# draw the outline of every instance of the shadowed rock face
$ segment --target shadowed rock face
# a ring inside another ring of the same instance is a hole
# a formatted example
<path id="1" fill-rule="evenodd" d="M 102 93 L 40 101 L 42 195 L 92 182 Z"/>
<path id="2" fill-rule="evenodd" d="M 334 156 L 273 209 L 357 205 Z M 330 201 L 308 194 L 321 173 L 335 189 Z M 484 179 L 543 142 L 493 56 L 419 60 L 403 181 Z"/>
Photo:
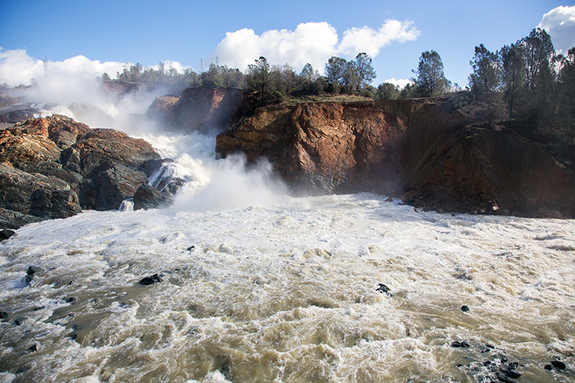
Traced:
<path id="1" fill-rule="evenodd" d="M 160 164 L 160 157 L 146 141 L 129 137 L 124 133 L 110 129 L 93 129 L 62 115 L 30 120 L 0 132 L 0 225 L 12 228 L 40 219 L 68 217 L 85 209 L 107 210 L 118 208 L 124 199 L 133 197 L 140 185 L 148 183 L 148 177 Z"/>
<path id="2" fill-rule="evenodd" d="M 227 121 L 239 105 L 242 97 L 242 90 L 229 88 L 225 89 L 195 88 L 189 88 L 183 91 L 180 97 L 169 96 L 159 97 L 153 102 L 146 113 L 147 116 L 156 119 L 159 123 L 164 124 L 177 131 L 189 133 L 196 131 L 205 133 L 214 131 L 218 133 L 224 130 L 227 126 Z"/>
<path id="3" fill-rule="evenodd" d="M 306 193 L 341 193 L 367 191 L 402 197 L 403 201 L 421 208 L 459 212 L 480 213 L 543 217 L 575 217 L 575 176 L 552 157 L 525 138 L 501 126 L 473 122 L 461 112 L 446 113 L 441 104 L 421 103 L 411 101 L 348 102 L 323 102 L 276 105 L 256 109 L 252 116 L 236 118 L 230 122 L 230 129 L 218 135 L 216 152 L 224 156 L 236 152 L 243 152 L 252 163 L 264 155 L 270 160 L 279 174 L 296 190 L 302 190 Z"/>

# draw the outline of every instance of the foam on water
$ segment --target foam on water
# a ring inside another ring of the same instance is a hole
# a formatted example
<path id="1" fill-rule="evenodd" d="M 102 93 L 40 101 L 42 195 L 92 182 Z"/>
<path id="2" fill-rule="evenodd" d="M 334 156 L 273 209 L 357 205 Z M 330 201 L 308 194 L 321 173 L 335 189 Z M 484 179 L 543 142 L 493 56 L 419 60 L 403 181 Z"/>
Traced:
<path id="1" fill-rule="evenodd" d="M 89 212 L 64 220 L 56 220 L 27 226 L 0 248 L 5 261 L 2 273 L 2 310 L 11 314 L 2 324 L 3 340 L 0 361 L 6 373 L 19 373 L 15 381 L 92 379 L 123 381 L 305 381 L 453 381 L 480 380 L 472 362 L 504 357 L 518 362 L 525 380 L 536 381 L 573 379 L 573 372 L 547 372 L 542 366 L 557 355 L 568 364 L 573 362 L 575 313 L 574 221 L 416 213 L 408 206 L 385 202 L 383 197 L 371 194 L 287 199 L 272 206 L 251 206 L 234 210 L 199 212 L 172 209 L 128 212 Z M 27 288 L 21 282 L 29 265 L 43 268 Z M 163 281 L 150 287 L 137 284 L 140 278 L 158 273 Z M 376 291 L 379 282 L 388 285 L 393 297 Z M 451 342 L 467 340 L 469 348 L 452 348 Z M 40 351 L 26 352 L 35 341 L 40 344 Z M 488 343 L 495 347 L 490 355 L 481 353 Z M 16 318 L 27 318 L 19 327 L 13 323 Z M 462 312 L 461 305 L 469 305 L 470 312 Z"/>
<path id="2" fill-rule="evenodd" d="M 1 322 L 0 375 L 1 381 L 150 382 L 283 382 L 490 381 L 509 370 L 509 362 L 516 362 L 523 381 L 572 381 L 575 350 L 575 221 L 422 213 L 373 193 L 290 199 L 266 162 L 249 167 L 241 156 L 215 161 L 212 139 L 196 135 L 179 137 L 157 136 L 146 138 L 172 160 L 170 174 L 188 181 L 171 208 L 161 210 L 110 212 L 86 212 L 70 218 L 27 225 L 0 246 L 0 310 L 8 316 Z M 543 369 L 555 357 L 568 365 L 567 370 Z M 137 282 L 156 273 L 163 281 L 146 287 Z M 27 285 L 26 272 L 30 265 L 42 268 Z M 384 283 L 391 294 L 377 288 Z"/>

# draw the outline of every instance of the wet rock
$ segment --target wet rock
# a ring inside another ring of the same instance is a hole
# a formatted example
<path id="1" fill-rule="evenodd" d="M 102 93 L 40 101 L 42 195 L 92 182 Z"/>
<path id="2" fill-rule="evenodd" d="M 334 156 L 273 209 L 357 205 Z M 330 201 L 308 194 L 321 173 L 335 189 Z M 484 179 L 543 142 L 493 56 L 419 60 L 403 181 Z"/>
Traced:
<path id="1" fill-rule="evenodd" d="M 43 272 L 43 269 L 39 267 L 35 266 L 29 266 L 29 268 L 27 270 L 27 275 L 34 275 L 34 274 Z"/>
<path id="2" fill-rule="evenodd" d="M 77 298 L 69 296 L 71 297 L 65 297 L 64 300 L 66 303 L 70 303 L 71 304 L 75 302 Z"/>
<path id="3" fill-rule="evenodd" d="M 566 367 L 565 363 L 557 360 L 555 360 L 550 362 L 551 366 L 555 368 L 556 369 L 561 370 L 565 370 L 566 368 Z"/>
<path id="4" fill-rule="evenodd" d="M 24 283 L 26 286 L 30 285 L 34 278 L 34 277 L 33 273 L 32 275 L 26 275 L 24 278 Z"/>
<path id="5" fill-rule="evenodd" d="M 390 297 L 392 296 L 392 293 L 390 291 L 389 287 L 384 284 L 380 283 L 379 282 L 379 287 L 375 290 L 377 291 L 385 294 Z"/>
<path id="6" fill-rule="evenodd" d="M 51 117 L 32 119 L 4 130 L 0 131 L 0 228 L 17 228 L 29 223 L 45 219 L 64 218 L 79 213 L 83 209 L 116 210 L 124 199 L 133 197 L 139 186 L 148 182 L 149 163 L 161 160 L 150 144 L 143 140 L 130 138 L 125 133 L 110 129 L 92 129 L 67 117 L 55 115 Z"/>
<path id="7" fill-rule="evenodd" d="M 8 313 L 4 311 L 0 311 L 0 320 L 2 320 L 3 321 L 9 317 L 9 314 Z"/>
<path id="8" fill-rule="evenodd" d="M 38 342 L 34 342 L 34 344 L 30 346 L 27 350 L 29 352 L 35 352 L 40 351 L 41 347 L 40 343 Z"/>
<path id="9" fill-rule="evenodd" d="M 24 318 L 23 317 L 15 319 L 14 324 L 18 326 L 19 326 L 27 320 L 27 318 Z"/>
<path id="10" fill-rule="evenodd" d="M 459 342 L 460 341 L 455 341 L 451 343 L 451 347 L 458 348 L 465 348 L 470 347 L 469 343 L 467 341 L 463 341 Z"/>
<path id="11" fill-rule="evenodd" d="M 461 308 L 461 311 L 464 312 L 469 312 L 470 310 L 470 309 L 467 305 L 463 305 Z"/>
<path id="12" fill-rule="evenodd" d="M 153 284 L 162 282 L 162 281 L 161 277 L 157 274 L 153 274 L 155 275 L 149 276 L 144 278 L 139 281 L 139 284 L 144 285 L 151 285 Z"/>
<path id="13" fill-rule="evenodd" d="M 16 233 L 15 231 L 8 229 L 2 229 L 4 230 L 0 230 L 0 241 L 2 241 L 11 237 L 15 235 Z"/>
<path id="14" fill-rule="evenodd" d="M 150 209 L 157 208 L 171 204 L 171 194 L 167 193 L 163 193 L 154 187 L 148 184 L 141 184 L 134 195 L 133 199 L 134 203 L 134 210 L 145 209 L 145 210 Z"/>

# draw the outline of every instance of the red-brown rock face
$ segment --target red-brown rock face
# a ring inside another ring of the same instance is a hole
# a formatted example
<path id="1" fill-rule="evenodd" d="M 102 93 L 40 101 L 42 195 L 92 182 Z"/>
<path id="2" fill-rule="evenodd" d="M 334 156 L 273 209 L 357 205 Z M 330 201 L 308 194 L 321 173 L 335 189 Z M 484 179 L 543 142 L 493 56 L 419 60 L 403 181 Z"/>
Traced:
<path id="1" fill-rule="evenodd" d="M 217 152 L 224 156 L 236 152 L 244 152 L 249 161 L 255 161 L 260 157 L 267 157 L 281 176 L 297 190 L 319 193 L 335 193 L 369 191 L 398 196 L 403 194 L 404 202 L 424 208 L 450 211 L 522 215 L 544 217 L 575 217 L 575 176 L 556 162 L 553 157 L 539 149 L 531 142 L 509 130 L 498 126 L 474 125 L 458 112 L 447 114 L 440 105 L 407 101 L 346 103 L 334 102 L 301 103 L 294 105 L 276 105 L 256 109 L 253 116 L 232 121 L 231 127 L 217 137 Z"/>
<path id="2" fill-rule="evenodd" d="M 196 131 L 205 132 L 214 131 L 221 132 L 226 128 L 228 119 L 240 103 L 243 91 L 239 89 L 230 89 L 190 88 L 185 90 L 179 98 L 169 97 L 160 97 L 155 100 L 146 113 L 150 117 L 156 118 L 160 122 L 178 131 L 190 133 Z"/>
<path id="3" fill-rule="evenodd" d="M 146 141 L 129 138 L 125 133 L 109 129 L 93 129 L 62 115 L 30 120 L 0 132 L 0 227 L 15 227 L 40 219 L 66 217 L 80 212 L 82 208 L 102 210 L 117 209 L 124 199 L 133 197 L 140 185 L 147 183 L 149 174 L 154 165 L 159 166 L 160 157 Z"/>
<path id="4" fill-rule="evenodd" d="M 257 109 L 253 117 L 239 120 L 227 131 L 219 135 L 217 141 L 217 151 L 224 156 L 233 152 L 244 152 L 251 162 L 261 156 L 267 157 L 274 165 L 279 174 L 293 186 L 303 188 L 308 192 L 322 193 L 364 191 L 386 191 L 393 194 L 399 191 L 397 183 L 398 160 L 407 127 L 405 119 L 414 106 L 407 102 L 398 101 L 389 103 L 361 102 L 346 103 L 336 102 L 301 103 L 293 106 L 274 106 Z"/>

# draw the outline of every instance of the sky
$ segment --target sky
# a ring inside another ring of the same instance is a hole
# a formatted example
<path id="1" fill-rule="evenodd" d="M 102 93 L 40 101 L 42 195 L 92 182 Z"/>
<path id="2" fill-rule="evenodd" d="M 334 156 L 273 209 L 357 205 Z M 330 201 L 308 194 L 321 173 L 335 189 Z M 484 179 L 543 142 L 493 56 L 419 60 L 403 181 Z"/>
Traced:
<path id="1" fill-rule="evenodd" d="M 575 43 L 575 1 L 524 0 L 442 1 L 311 1 L 292 0 L 283 2 L 267 1 L 199 1 L 63 0 L 57 1 L 1 0 L 0 8 L 0 82 L 10 85 L 29 84 L 31 79 L 44 76 L 43 60 L 47 59 L 50 68 L 57 71 L 100 75 L 106 72 L 113 78 L 125 65 L 138 62 L 145 66 L 154 66 L 161 62 L 168 62 L 178 69 L 189 67 L 198 72 L 214 63 L 243 69 L 260 56 L 265 56 L 271 64 L 290 64 L 299 72 L 308 61 L 322 74 L 326 61 L 333 55 L 353 60 L 357 53 L 366 52 L 374 59 L 372 63 L 377 75 L 373 85 L 388 81 L 403 84 L 413 76 L 422 52 L 435 49 L 442 57 L 446 78 L 463 87 L 467 85 L 475 46 L 483 43 L 489 50 L 495 51 L 528 35 L 533 28 L 543 27 L 550 33 L 556 49 L 564 52 Z"/>

